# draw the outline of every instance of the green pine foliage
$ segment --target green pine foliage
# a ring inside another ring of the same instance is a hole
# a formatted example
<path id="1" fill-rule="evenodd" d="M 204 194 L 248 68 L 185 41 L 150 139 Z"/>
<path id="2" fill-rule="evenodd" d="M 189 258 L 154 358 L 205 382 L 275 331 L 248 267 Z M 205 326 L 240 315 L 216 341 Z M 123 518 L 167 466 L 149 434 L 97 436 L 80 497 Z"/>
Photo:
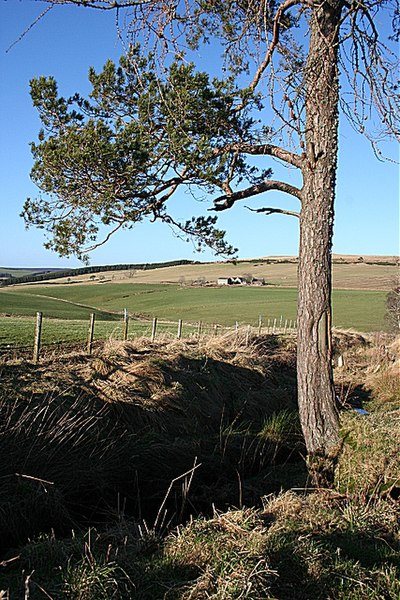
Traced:
<path id="1" fill-rule="evenodd" d="M 116 66 L 110 59 L 99 74 L 90 68 L 89 79 L 93 89 L 88 100 L 76 95 L 67 99 L 59 96 L 56 81 L 51 77 L 40 77 L 31 81 L 31 96 L 43 124 L 38 142 L 30 145 L 35 162 L 30 175 L 42 193 L 37 199 L 27 199 L 22 213 L 26 223 L 46 230 L 51 235 L 47 245 L 63 256 L 73 253 L 84 259 L 83 247 L 95 244 L 101 226 L 109 226 L 114 229 L 131 226 L 146 217 L 160 219 L 176 227 L 186 236 L 196 236 L 200 249 L 205 243 L 221 254 L 232 255 L 236 250 L 224 241 L 224 233 L 216 228 L 216 216 L 200 216 L 179 224 L 166 212 L 165 201 L 179 185 L 191 183 L 202 195 L 226 188 L 227 182 L 255 184 L 271 175 L 271 170 L 261 171 L 247 163 L 235 147 L 239 142 L 258 144 L 266 142 L 266 134 L 254 117 L 254 112 L 261 108 L 258 98 L 247 95 L 245 108 L 238 112 L 235 107 L 243 98 L 232 77 L 221 80 L 195 70 L 194 63 L 187 63 L 178 58 L 172 62 L 162 82 L 156 76 L 157 66 L 152 55 L 143 57 L 136 46 Z"/>

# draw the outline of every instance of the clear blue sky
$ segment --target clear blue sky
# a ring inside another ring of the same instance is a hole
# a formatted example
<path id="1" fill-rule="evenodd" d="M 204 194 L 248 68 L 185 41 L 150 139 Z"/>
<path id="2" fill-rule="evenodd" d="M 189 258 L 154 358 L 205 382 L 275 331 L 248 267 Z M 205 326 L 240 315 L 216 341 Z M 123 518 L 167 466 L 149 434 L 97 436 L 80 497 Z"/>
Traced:
<path id="1" fill-rule="evenodd" d="M 3 0 L 0 5 L 0 63 L 1 67 L 0 110 L 1 149 L 0 164 L 0 266 L 79 266 L 78 259 L 66 260 L 43 248 L 44 232 L 32 229 L 26 231 L 19 215 L 26 197 L 38 195 L 29 175 L 32 164 L 29 143 L 36 139 L 40 124 L 29 95 L 29 79 L 41 75 L 54 75 L 59 84 L 60 92 L 68 96 L 76 91 L 88 92 L 87 73 L 90 65 L 100 68 L 108 57 L 116 60 L 121 52 L 114 25 L 114 17 L 109 13 L 68 6 L 56 6 L 16 44 L 7 50 L 46 7 L 42 2 L 31 0 Z M 334 253 L 399 255 L 399 168 L 397 164 L 377 161 L 367 141 L 359 136 L 342 120 L 340 132 L 340 148 L 334 246 Z M 298 246 L 298 221 L 290 217 L 274 215 L 268 217 L 253 214 L 240 205 L 221 215 L 220 226 L 228 231 L 228 240 L 239 249 L 240 258 L 272 255 L 296 255 Z M 166 225 L 144 223 L 131 230 L 118 233 L 108 244 L 92 253 L 91 264 L 106 264 L 148 261 L 152 262 L 182 258 L 201 260 L 214 259 L 211 252 L 195 254 L 191 245 L 176 239 Z M 174 201 L 174 214 L 178 218 L 187 218 L 193 214 L 200 214 L 208 207 L 192 202 L 190 195 L 182 193 Z M 253 206 L 278 206 L 296 209 L 296 201 L 275 192 L 253 202 Z M 390 149 L 392 157 L 398 158 L 397 144 L 393 143 Z M 290 171 L 285 178 L 295 183 L 297 174 Z M 279 175 L 279 166 L 273 165 L 275 173 Z"/>

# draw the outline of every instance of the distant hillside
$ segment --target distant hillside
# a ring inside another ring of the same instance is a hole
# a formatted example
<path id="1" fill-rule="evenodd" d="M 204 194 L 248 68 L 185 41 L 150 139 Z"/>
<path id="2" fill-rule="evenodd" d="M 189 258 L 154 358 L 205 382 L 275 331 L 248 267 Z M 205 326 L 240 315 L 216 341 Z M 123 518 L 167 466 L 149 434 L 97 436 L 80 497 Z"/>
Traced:
<path id="1" fill-rule="evenodd" d="M 71 269 L 65 269 L 59 268 L 55 269 L 33 268 L 32 269 L 0 267 L 0 285 L 5 286 L 14 284 L 33 283 L 46 281 L 63 278 L 74 278 L 78 276 L 92 274 L 114 271 L 119 271 L 146 270 L 178 265 L 193 264 L 195 261 L 183 260 L 179 260 L 157 263 L 147 263 L 121 264 L 97 266 L 88 266 Z"/>
<path id="2" fill-rule="evenodd" d="M 144 264 L 94 266 L 57 272 L 50 275 L 41 274 L 21 279 L 14 279 L 8 283 L 28 283 L 32 284 L 36 282 L 64 284 L 104 284 L 111 282 L 117 284 L 137 283 L 146 284 L 170 284 L 193 285 L 216 284 L 219 277 L 250 276 L 259 280 L 264 279 L 268 285 L 283 287 L 297 287 L 297 257 L 274 256 L 250 259 L 222 261 L 203 263 L 186 260 Z M 395 256 L 359 256 L 333 255 L 333 285 L 334 289 L 387 290 L 393 288 L 393 283 L 399 275 L 399 258 Z"/>
<path id="3" fill-rule="evenodd" d="M 361 263 L 374 264 L 399 265 L 400 257 L 393 255 L 355 255 L 333 254 L 332 259 L 333 264 L 348 264 Z M 257 259 L 245 259 L 237 261 L 238 262 L 264 261 L 274 264 L 283 263 L 298 263 L 298 256 L 267 256 L 265 257 L 261 257 Z"/>
<path id="4" fill-rule="evenodd" d="M 18 278 L 27 276 L 31 276 L 41 274 L 50 274 L 54 272 L 61 271 L 65 271 L 65 268 L 48 268 L 44 267 L 28 268 L 20 268 L 0 267 L 0 278 Z"/>

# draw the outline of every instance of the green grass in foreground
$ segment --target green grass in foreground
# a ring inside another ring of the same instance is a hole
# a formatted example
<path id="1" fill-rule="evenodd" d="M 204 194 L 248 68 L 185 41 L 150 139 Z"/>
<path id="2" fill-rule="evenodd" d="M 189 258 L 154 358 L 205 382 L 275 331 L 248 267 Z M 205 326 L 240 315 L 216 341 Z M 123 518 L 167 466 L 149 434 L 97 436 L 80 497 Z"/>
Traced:
<path id="1" fill-rule="evenodd" d="M 335 495 L 300 497 L 288 493 L 268 499 L 263 512 L 252 509 L 232 510 L 207 519 L 195 519 L 162 541 L 153 530 L 141 535 L 126 521 L 99 532 L 93 528 L 85 535 L 79 534 L 66 539 L 44 536 L 22 549 L 18 558 L 18 568 L 34 569 L 27 586 L 32 600 L 48 598 L 97 600 L 111 598 L 118 600 L 180 600 L 213 598 L 217 600 L 384 600 L 397 600 L 400 596 L 398 542 L 385 540 L 395 528 L 396 512 L 381 501 L 371 506 L 349 499 L 346 508 L 335 503 Z M 16 571 L 4 581 L 13 591 L 22 587 L 23 576 Z"/>
<path id="2" fill-rule="evenodd" d="M 88 338 L 89 319 L 83 320 L 43 319 L 41 344 L 44 346 L 52 344 L 73 343 L 84 343 Z M 2 317 L 0 321 L 0 348 L 15 347 L 33 347 L 36 319 L 27 317 Z M 121 318 L 119 322 L 95 320 L 94 340 L 103 340 L 108 339 L 123 340 L 123 323 Z M 140 321 L 131 319 L 129 323 L 128 338 L 141 337 L 150 337 L 152 332 L 152 320 Z M 177 325 L 173 323 L 159 323 L 157 325 L 157 337 L 164 334 L 177 335 Z M 182 328 L 182 336 L 186 337 L 197 331 L 197 327 L 184 324 Z"/>
<path id="3" fill-rule="evenodd" d="M 106 311 L 112 311 L 121 314 L 124 307 L 133 313 L 177 321 L 181 319 L 193 322 L 200 320 L 205 322 L 231 326 L 237 321 L 241 323 L 257 324 L 259 315 L 263 316 L 264 320 L 277 318 L 296 319 L 297 290 L 293 288 L 195 288 L 156 284 L 105 284 L 101 285 L 77 285 L 29 286 L 0 291 L 0 313 L 9 313 L 15 315 L 33 315 L 40 309 L 46 316 L 67 319 L 84 319 L 95 308 L 99 319 L 116 319 L 120 317 Z M 366 332 L 385 329 L 384 315 L 386 293 L 381 291 L 333 290 L 333 323 L 336 327 L 351 328 Z"/>

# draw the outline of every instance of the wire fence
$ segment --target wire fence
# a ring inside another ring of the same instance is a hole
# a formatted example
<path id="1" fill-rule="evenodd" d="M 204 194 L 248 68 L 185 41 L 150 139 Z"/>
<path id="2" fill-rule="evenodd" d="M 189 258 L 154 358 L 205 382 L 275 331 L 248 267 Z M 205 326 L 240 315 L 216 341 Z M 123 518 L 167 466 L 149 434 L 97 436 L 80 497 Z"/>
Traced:
<path id="1" fill-rule="evenodd" d="M 88 355 L 93 352 L 94 345 L 97 341 L 109 339 L 128 340 L 140 337 L 148 338 L 153 341 L 160 337 L 201 339 L 205 337 L 219 336 L 228 334 L 235 335 L 242 340 L 249 340 L 252 336 L 273 334 L 277 335 L 290 334 L 295 334 L 297 330 L 297 322 L 292 319 L 287 319 L 282 316 L 269 318 L 260 315 L 257 322 L 252 324 L 246 324 L 236 321 L 230 326 L 200 321 L 190 322 L 180 319 L 176 321 L 161 319 L 155 316 L 151 319 L 137 318 L 124 309 L 122 319 L 118 321 L 97 320 L 95 313 L 90 314 L 89 321 L 71 321 L 46 318 L 42 312 L 36 313 L 36 322 L 31 319 L 18 321 L 27 327 L 26 331 L 18 339 L 18 331 L 14 331 L 14 336 L 2 335 L 0 342 L 0 352 L 3 356 L 17 350 L 22 351 L 26 354 L 30 352 L 34 362 L 38 362 L 43 348 L 58 345 L 72 343 L 85 344 Z"/>

